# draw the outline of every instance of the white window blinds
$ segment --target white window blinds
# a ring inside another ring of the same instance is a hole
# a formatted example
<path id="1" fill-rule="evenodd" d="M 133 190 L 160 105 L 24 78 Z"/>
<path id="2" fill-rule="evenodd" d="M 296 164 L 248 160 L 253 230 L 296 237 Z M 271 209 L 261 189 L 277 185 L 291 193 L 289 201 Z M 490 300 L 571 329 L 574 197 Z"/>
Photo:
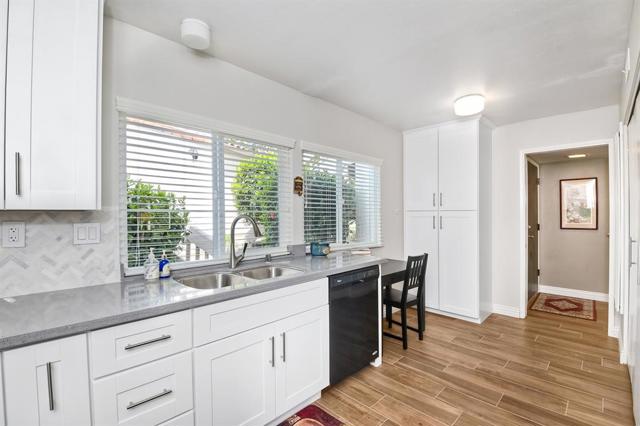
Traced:
<path id="1" fill-rule="evenodd" d="M 173 262 L 209 261 L 226 260 L 228 256 L 231 223 L 238 214 L 246 214 L 255 218 L 263 230 L 264 238 L 256 242 L 251 228 L 243 220 L 236 226 L 236 243 L 239 250 L 246 241 L 250 246 L 246 254 L 255 255 L 283 251 L 292 239 L 291 187 L 291 149 L 273 144 L 196 128 L 121 114 L 122 169 L 121 179 L 123 212 L 121 240 L 122 244 L 123 262 L 128 269 L 142 266 L 151 247 L 159 258 L 164 250 Z"/>
<path id="2" fill-rule="evenodd" d="M 303 169 L 305 181 L 304 228 L 304 237 L 306 242 L 329 242 L 339 246 L 343 245 L 362 246 L 376 246 L 382 244 L 380 209 L 380 167 L 375 165 L 305 150 L 303 154 Z"/>

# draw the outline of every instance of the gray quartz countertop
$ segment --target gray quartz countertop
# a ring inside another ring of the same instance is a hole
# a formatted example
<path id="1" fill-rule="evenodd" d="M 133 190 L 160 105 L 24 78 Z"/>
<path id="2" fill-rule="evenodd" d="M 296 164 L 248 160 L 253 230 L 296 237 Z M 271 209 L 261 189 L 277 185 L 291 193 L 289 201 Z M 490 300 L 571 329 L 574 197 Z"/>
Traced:
<path id="1" fill-rule="evenodd" d="M 139 278 L 129 279 L 116 283 L 78 288 L 0 299 L 0 351 L 49 340 L 192 308 L 294 285 L 359 268 L 385 263 L 386 259 L 365 255 L 353 255 L 347 252 L 335 252 L 326 257 L 291 257 L 279 260 L 275 259 L 271 264 L 289 266 L 302 270 L 303 274 L 245 283 L 240 285 L 212 290 L 201 290 L 187 287 L 172 279 L 149 281 Z M 238 270 L 264 265 L 264 262 L 245 262 Z M 223 266 L 201 269 L 198 273 L 229 270 Z"/>

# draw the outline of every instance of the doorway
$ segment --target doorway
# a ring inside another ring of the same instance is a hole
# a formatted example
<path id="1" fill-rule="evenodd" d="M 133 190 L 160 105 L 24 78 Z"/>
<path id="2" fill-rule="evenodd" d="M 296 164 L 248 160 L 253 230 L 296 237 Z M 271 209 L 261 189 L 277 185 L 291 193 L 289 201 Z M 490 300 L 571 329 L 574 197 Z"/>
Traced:
<path id="1" fill-rule="evenodd" d="M 608 175 L 610 140 L 599 140 L 576 144 L 542 147 L 521 152 L 521 234 L 520 317 L 526 317 L 530 302 L 542 298 L 540 304 L 546 296 L 536 297 L 540 293 L 608 302 L 610 285 L 609 268 L 609 232 L 609 213 L 610 209 Z M 596 205 L 585 209 L 579 206 L 574 209 L 568 209 L 567 198 L 563 202 L 562 194 L 567 192 L 561 181 L 573 179 L 588 182 L 594 187 L 589 203 Z M 590 216 L 593 223 L 578 223 Z M 580 218 L 572 217 L 577 209 Z M 600 304 L 601 309 L 607 309 L 606 305 Z M 606 316 L 606 311 L 598 314 Z"/>
<path id="2" fill-rule="evenodd" d="M 528 247 L 528 263 L 527 276 L 528 290 L 527 299 L 529 303 L 538 292 L 539 276 L 540 271 L 539 266 L 539 231 L 540 227 L 538 218 L 539 214 L 539 166 L 531 158 L 527 158 L 527 183 L 528 217 L 527 227 Z"/>

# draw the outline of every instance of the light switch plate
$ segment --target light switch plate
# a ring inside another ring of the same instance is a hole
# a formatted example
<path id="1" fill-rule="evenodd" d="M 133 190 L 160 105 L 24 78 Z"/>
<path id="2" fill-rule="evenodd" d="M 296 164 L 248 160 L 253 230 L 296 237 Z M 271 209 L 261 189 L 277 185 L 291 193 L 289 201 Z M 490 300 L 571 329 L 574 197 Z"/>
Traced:
<path id="1" fill-rule="evenodd" d="M 100 223 L 77 223 L 73 225 L 74 233 L 73 244 L 77 245 L 92 244 L 96 244 L 100 242 Z"/>
<path id="2" fill-rule="evenodd" d="M 26 234 L 25 231 L 25 222 L 2 222 L 2 247 L 7 248 L 14 248 L 25 247 Z"/>

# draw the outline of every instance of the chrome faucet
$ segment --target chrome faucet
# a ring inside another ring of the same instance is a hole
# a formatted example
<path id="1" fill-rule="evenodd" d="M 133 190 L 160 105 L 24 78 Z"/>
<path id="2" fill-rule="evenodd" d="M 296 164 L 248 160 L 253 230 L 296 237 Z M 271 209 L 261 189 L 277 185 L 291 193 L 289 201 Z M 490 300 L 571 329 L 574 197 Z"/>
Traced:
<path id="1" fill-rule="evenodd" d="M 245 254 L 248 245 L 245 241 L 241 254 L 239 255 L 236 254 L 235 245 L 235 229 L 236 225 L 239 220 L 244 219 L 248 221 L 252 225 L 254 234 L 256 238 L 256 241 L 262 238 L 262 234 L 255 219 L 247 215 L 241 214 L 234 219 L 231 225 L 230 234 L 230 267 L 233 269 L 237 267 L 244 258 Z"/>

